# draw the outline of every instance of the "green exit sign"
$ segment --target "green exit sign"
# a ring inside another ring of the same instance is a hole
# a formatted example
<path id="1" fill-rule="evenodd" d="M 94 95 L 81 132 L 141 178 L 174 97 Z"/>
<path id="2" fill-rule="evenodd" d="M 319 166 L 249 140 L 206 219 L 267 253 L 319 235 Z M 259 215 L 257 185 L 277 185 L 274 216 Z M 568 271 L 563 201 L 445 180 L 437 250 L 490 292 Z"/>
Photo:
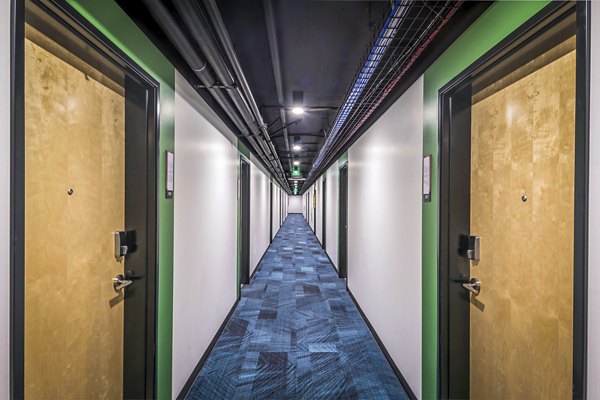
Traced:
<path id="1" fill-rule="evenodd" d="M 297 195 L 298 193 L 298 188 L 294 188 L 294 192 L 293 190 L 294 195 Z"/>
<path id="2" fill-rule="evenodd" d="M 300 170 L 292 170 L 292 176 L 295 177 L 299 177 L 300 175 Z"/>

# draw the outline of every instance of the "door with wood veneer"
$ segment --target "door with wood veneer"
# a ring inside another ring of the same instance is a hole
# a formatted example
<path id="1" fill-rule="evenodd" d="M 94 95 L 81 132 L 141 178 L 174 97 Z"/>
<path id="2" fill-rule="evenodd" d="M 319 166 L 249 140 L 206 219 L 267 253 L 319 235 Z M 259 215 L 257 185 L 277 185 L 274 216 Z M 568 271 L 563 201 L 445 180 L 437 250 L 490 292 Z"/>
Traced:
<path id="1" fill-rule="evenodd" d="M 125 100 L 122 86 L 97 78 L 89 65 L 73 65 L 57 54 L 50 39 L 28 26 L 25 47 L 25 102 L 26 108 L 25 135 L 25 212 L 26 216 L 25 239 L 25 394 L 26 398 L 118 398 L 122 397 L 123 353 L 123 293 L 113 290 L 112 278 L 124 272 L 125 265 L 115 260 L 113 231 L 124 231 Z"/>
<path id="2" fill-rule="evenodd" d="M 474 399 L 496 398 L 511 399 L 568 399 L 572 393 L 573 307 L 573 283 L 575 95 L 576 38 L 572 37 L 503 78 L 474 96 L 471 111 L 471 234 L 481 237 L 480 262 L 471 262 L 471 275 L 482 282 L 481 294 L 471 299 L 470 322 L 470 397 Z"/>
<path id="3" fill-rule="evenodd" d="M 24 50 L 24 192 L 23 339 L 23 387 L 14 390 L 29 399 L 111 399 L 152 397 L 154 390 L 154 334 L 146 329 L 154 326 L 153 309 L 155 226 L 150 196 L 154 197 L 153 140 L 148 138 L 149 129 L 154 133 L 151 98 L 146 87 L 124 69 L 101 53 L 93 50 L 55 16 L 28 2 L 23 42 Z"/>
<path id="4" fill-rule="evenodd" d="M 576 72 L 577 58 L 574 14 L 568 14 L 536 38 L 490 68 L 481 70 L 467 83 L 456 88 L 443 103 L 448 119 L 443 122 L 447 135 L 442 136 L 443 146 L 451 151 L 442 153 L 442 275 L 442 310 L 446 314 L 442 322 L 443 342 L 447 345 L 442 351 L 442 398 L 501 399 L 567 399 L 573 396 L 574 334 L 574 254 L 576 106 Z"/>

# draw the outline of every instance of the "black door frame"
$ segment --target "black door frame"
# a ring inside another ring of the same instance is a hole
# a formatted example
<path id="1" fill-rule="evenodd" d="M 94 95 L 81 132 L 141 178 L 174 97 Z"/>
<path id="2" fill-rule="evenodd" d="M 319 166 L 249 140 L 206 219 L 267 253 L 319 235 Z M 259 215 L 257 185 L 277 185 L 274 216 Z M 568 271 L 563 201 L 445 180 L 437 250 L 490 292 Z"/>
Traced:
<path id="1" fill-rule="evenodd" d="M 240 235 L 240 278 L 239 285 L 248 284 L 250 279 L 250 215 L 251 209 L 250 205 L 251 177 L 251 170 L 250 161 L 244 157 L 240 155 L 240 226 L 241 230 Z"/>
<path id="2" fill-rule="evenodd" d="M 269 183 L 269 236 L 269 240 L 271 244 L 273 240 L 273 225 L 272 227 L 273 221 L 273 183 L 271 180 Z"/>
<path id="3" fill-rule="evenodd" d="M 313 196 L 312 200 L 313 206 L 313 232 L 316 237 L 317 227 L 317 191 L 316 182 L 313 188 Z"/>
<path id="4" fill-rule="evenodd" d="M 326 250 L 326 194 L 326 177 L 324 174 L 322 182 L 322 220 L 322 248 Z"/>
<path id="5" fill-rule="evenodd" d="M 147 135 L 144 140 L 147 146 L 146 152 L 140 153 L 134 163 L 144 162 L 145 170 L 140 172 L 140 180 L 145 182 L 146 194 L 129 203 L 144 204 L 146 223 L 145 252 L 136 256 L 146 256 L 145 316 L 137 310 L 137 332 L 141 321 L 145 339 L 142 345 L 128 345 L 127 339 L 140 342 L 139 337 L 132 338 L 127 321 L 135 316 L 133 312 L 128 312 L 127 301 L 125 307 L 124 364 L 137 362 L 136 367 L 141 370 L 141 374 L 128 374 L 124 371 L 124 397 L 128 396 L 127 385 L 133 393 L 143 393 L 146 398 L 154 398 L 156 394 L 156 375 L 157 289 L 158 249 L 157 242 L 158 200 L 159 116 L 159 83 L 64 0 L 30 0 L 37 6 L 94 50 L 124 70 L 128 79 L 132 79 L 146 89 L 146 126 Z M 11 287 L 10 304 L 10 388 L 11 398 L 24 398 L 24 255 L 25 215 L 24 210 L 25 188 L 25 115 L 24 85 L 25 2 L 21 0 L 11 0 L 11 157 L 11 212 L 10 283 Z"/>
<path id="6" fill-rule="evenodd" d="M 338 222 L 338 269 L 339 277 L 348 279 L 348 231 L 347 227 L 348 223 L 347 219 L 348 217 L 348 164 L 344 163 L 339 169 L 339 199 Z"/>
<path id="7" fill-rule="evenodd" d="M 440 155 L 438 172 L 440 177 L 438 188 L 440 192 L 438 276 L 438 397 L 442 399 L 456 396 L 449 384 L 456 381 L 468 382 L 468 357 L 459 347 L 464 345 L 459 338 L 458 343 L 449 341 L 450 326 L 464 322 L 448 319 L 450 286 L 449 265 L 457 247 L 451 240 L 451 217 L 453 212 L 464 213 L 452 207 L 449 179 L 458 173 L 450 169 L 466 168 L 464 164 L 451 164 L 451 156 L 458 146 L 451 147 L 453 142 L 462 138 L 450 139 L 452 115 L 471 120 L 468 114 L 457 114 L 451 99 L 455 96 L 460 100 L 460 91 L 470 91 L 470 84 L 474 77 L 487 70 L 501 59 L 512 55 L 525 44 L 545 31 L 567 15 L 576 11 L 576 49 L 577 53 L 576 70 L 575 164 L 574 231 L 573 364 L 573 399 L 583 399 L 586 395 L 587 311 L 588 229 L 589 142 L 590 12 L 590 2 L 552 2 L 475 62 L 439 91 L 439 141 Z M 459 352 L 467 361 L 452 363 L 452 352 Z M 457 376 L 457 370 L 462 368 L 463 376 Z M 470 188 L 470 182 L 463 182 L 465 187 Z M 463 137 L 462 144 L 471 140 Z M 468 333 L 468 327 L 461 329 Z M 464 315 L 459 309 L 458 315 Z"/>

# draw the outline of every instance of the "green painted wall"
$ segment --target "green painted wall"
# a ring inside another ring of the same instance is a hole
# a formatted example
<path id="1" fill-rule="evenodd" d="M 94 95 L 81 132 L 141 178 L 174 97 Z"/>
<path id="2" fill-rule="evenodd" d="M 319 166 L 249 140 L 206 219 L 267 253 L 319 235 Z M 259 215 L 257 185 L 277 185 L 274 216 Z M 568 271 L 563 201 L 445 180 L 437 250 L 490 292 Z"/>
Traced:
<path id="1" fill-rule="evenodd" d="M 422 330 L 423 334 L 422 341 L 423 354 L 422 371 L 423 399 L 434 399 L 437 395 L 437 315 L 438 235 L 438 212 L 439 206 L 438 197 L 438 91 L 447 83 L 546 5 L 549 1 L 501 1 L 494 4 L 443 53 L 426 72 L 424 76 L 424 155 L 433 154 L 431 183 L 432 191 L 432 202 L 423 204 L 423 244 L 422 299 L 423 313 Z"/>
<path id="2" fill-rule="evenodd" d="M 122 50 L 160 83 L 160 143 L 159 182 L 165 182 L 165 150 L 174 150 L 174 89 L 175 69 L 170 63 L 113 0 L 67 0 L 70 4 Z M 157 393 L 158 399 L 170 399 L 172 379 L 172 332 L 173 298 L 173 200 L 165 199 L 163 186 L 159 185 L 159 238 L 158 249 L 159 253 L 158 284 Z"/>

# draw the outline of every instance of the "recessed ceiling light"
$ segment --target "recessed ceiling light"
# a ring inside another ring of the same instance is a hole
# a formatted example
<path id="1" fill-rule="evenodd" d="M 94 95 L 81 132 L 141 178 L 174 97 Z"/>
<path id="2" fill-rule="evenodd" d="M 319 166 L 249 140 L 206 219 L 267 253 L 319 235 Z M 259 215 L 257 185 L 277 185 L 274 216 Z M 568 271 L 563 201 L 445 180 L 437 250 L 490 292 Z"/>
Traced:
<path id="1" fill-rule="evenodd" d="M 293 165 L 297 166 L 301 163 L 299 161 L 295 161 L 294 160 Z"/>
<path id="2" fill-rule="evenodd" d="M 303 92 L 301 91 L 293 91 L 292 96 L 292 112 L 297 115 L 305 113 L 304 112 L 304 105 Z"/>
<path id="3" fill-rule="evenodd" d="M 302 149 L 302 147 L 300 145 L 296 144 L 294 145 L 293 146 L 293 150 L 298 151 Z"/>

